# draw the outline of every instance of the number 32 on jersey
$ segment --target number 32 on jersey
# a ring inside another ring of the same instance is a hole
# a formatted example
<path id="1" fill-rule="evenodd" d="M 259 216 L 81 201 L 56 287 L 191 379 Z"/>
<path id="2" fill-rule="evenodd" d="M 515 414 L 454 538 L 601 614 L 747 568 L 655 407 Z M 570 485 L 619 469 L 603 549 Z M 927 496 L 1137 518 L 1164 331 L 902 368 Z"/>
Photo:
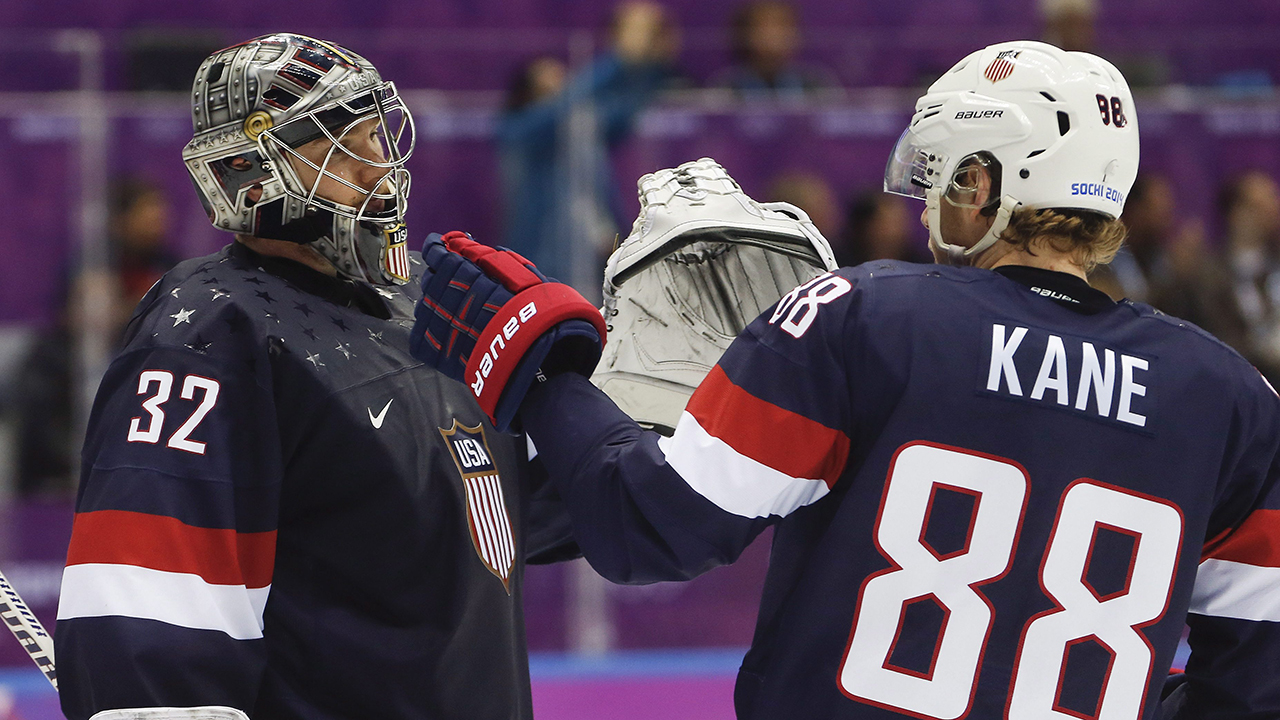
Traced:
<path id="1" fill-rule="evenodd" d="M 174 374 L 164 370 L 147 370 L 140 373 L 137 394 L 147 396 L 141 407 L 147 414 L 146 420 L 141 416 L 131 418 L 127 439 L 131 442 L 154 444 L 159 442 L 165 420 L 165 412 L 162 406 L 169 400 L 174 383 Z M 179 396 L 184 400 L 194 400 L 197 392 L 201 393 L 201 401 L 194 411 L 186 420 L 167 440 L 165 446 L 195 454 L 204 455 L 206 443 L 192 440 L 190 436 L 216 404 L 221 385 L 216 380 L 196 375 L 186 375 Z"/>
<path id="2" fill-rule="evenodd" d="M 1011 567 L 1030 483 L 1024 468 L 1010 461 L 927 444 L 912 444 L 901 449 L 890 471 L 876 527 L 878 548 L 897 566 L 872 576 L 864 584 L 839 679 L 842 690 L 854 699 L 923 717 L 951 720 L 969 712 L 994 614 L 980 587 L 1000 580 Z M 1006 718 L 1076 718 L 1056 708 L 1067 653 L 1073 644 L 1087 640 L 1101 643 L 1114 658 L 1100 694 L 1098 719 L 1140 717 L 1154 652 L 1138 630 L 1164 616 L 1172 586 L 1182 535 L 1182 513 L 1170 503 L 1081 478 L 1065 490 L 1040 570 L 1041 586 L 1058 607 L 1030 619 L 1024 626 L 1006 712 Z M 893 667 L 889 661 L 907 605 L 923 600 L 936 602 L 946 611 L 929 673 L 917 673 Z M 931 498 L 937 486 L 976 496 L 968 541 L 962 550 L 940 556 L 923 542 Z M 1130 576 L 1123 592 L 1101 598 L 1084 582 L 1096 530 L 1101 526 L 1135 536 Z"/>

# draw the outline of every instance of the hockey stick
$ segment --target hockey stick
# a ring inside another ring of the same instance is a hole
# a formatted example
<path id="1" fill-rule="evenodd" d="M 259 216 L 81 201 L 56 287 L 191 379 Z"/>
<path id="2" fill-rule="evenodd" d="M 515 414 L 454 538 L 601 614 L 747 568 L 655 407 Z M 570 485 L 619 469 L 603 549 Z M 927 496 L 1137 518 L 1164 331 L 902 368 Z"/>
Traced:
<path id="1" fill-rule="evenodd" d="M 54 651 L 52 639 L 3 574 L 0 572 L 0 617 L 54 688 L 58 689 L 54 659 Z"/>

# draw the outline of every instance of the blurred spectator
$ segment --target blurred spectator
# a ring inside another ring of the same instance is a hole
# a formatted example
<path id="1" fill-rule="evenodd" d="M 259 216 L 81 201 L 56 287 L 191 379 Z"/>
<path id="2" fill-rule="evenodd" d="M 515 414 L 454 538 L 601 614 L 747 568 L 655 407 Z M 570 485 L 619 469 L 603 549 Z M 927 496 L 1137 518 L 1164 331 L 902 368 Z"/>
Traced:
<path id="1" fill-rule="evenodd" d="M 165 246 L 169 227 L 169 206 L 158 186 L 140 179 L 126 179 L 112 187 L 109 224 L 111 265 L 107 269 L 84 272 L 69 279 L 63 295 L 64 303 L 53 326 L 40 334 L 18 370 L 13 398 L 17 417 L 17 489 L 21 495 L 68 495 L 74 491 L 73 462 L 78 442 L 75 429 L 79 338 L 86 329 L 107 333 L 114 346 L 136 304 L 156 280 L 176 262 Z"/>
<path id="2" fill-rule="evenodd" d="M 18 369 L 13 395 L 16 414 L 17 464 L 17 492 L 22 495 L 69 495 L 74 491 L 73 462 L 78 443 L 74 430 L 78 337 L 82 328 L 107 322 L 112 339 L 118 338 L 133 305 L 125 296 L 120 278 L 110 272 L 91 272 L 74 277 L 64 295 L 64 304 L 53 326 L 40 334 Z M 92 319 L 85 314 L 86 309 L 93 313 Z"/>
<path id="3" fill-rule="evenodd" d="M 1043 27 L 1041 39 L 1065 50 L 1096 53 L 1097 0 L 1040 0 L 1039 7 Z M 1109 50 L 1104 55 L 1118 67 L 1132 88 L 1144 88 L 1165 85 L 1170 75 L 1167 59 L 1154 55 L 1134 55 L 1121 49 Z"/>
<path id="4" fill-rule="evenodd" d="M 857 265 L 871 260 L 888 259 L 915 262 L 931 262 L 931 257 L 927 250 L 927 242 L 920 232 L 920 227 L 905 198 L 876 190 L 863 193 L 855 197 L 849 206 L 843 233 L 833 247 L 837 262 L 842 266 Z"/>
<path id="5" fill-rule="evenodd" d="M 835 242 L 840 228 L 840 210 L 835 194 L 828 183 L 820 176 L 810 172 L 797 171 L 781 174 L 774 179 L 766 196 L 770 201 L 785 202 L 795 205 L 805 211 L 819 231 L 831 242 Z"/>
<path id="6" fill-rule="evenodd" d="M 1259 169 L 1238 174 L 1224 185 L 1219 195 L 1219 207 L 1224 223 L 1226 249 L 1237 301 L 1248 324 L 1251 338 L 1262 358 L 1270 365 L 1280 366 L 1280 188 L 1273 177 Z"/>
<path id="7" fill-rule="evenodd" d="M 1276 363 L 1260 352 L 1232 288 L 1232 279 L 1223 258 L 1206 244 L 1203 223 L 1191 220 L 1181 228 L 1167 247 L 1164 266 L 1168 268 L 1168 275 L 1158 277 L 1151 287 L 1150 304 L 1169 314 L 1191 322 L 1210 333 L 1238 351 L 1270 378 L 1275 378 Z"/>
<path id="8" fill-rule="evenodd" d="M 1258 355 L 1232 287 L 1232 281 L 1225 262 L 1206 244 L 1203 223 L 1198 220 L 1183 221 L 1179 218 L 1173 186 L 1165 175 L 1141 172 L 1128 196 L 1122 218 L 1128 232 L 1125 244 L 1111 264 L 1097 267 L 1089 278 L 1091 283 L 1117 300 L 1124 298 L 1149 304 L 1169 314 L 1195 324 L 1234 348 L 1261 368 L 1268 364 Z"/>
<path id="9" fill-rule="evenodd" d="M 1122 218 L 1128 232 L 1125 243 L 1110 264 L 1098 266 L 1090 275 L 1089 282 L 1117 300 L 1125 298 L 1140 302 L 1153 303 L 1153 286 L 1169 282 L 1172 271 L 1167 253 L 1173 242 L 1177 216 L 1173 189 L 1166 176 L 1140 172 L 1127 198 Z"/>
<path id="10" fill-rule="evenodd" d="M 733 65 L 715 77 L 711 84 L 716 87 L 727 88 L 744 98 L 781 97 L 800 97 L 815 91 L 840 91 L 840 84 L 833 74 L 825 69 L 799 63 L 797 57 L 802 45 L 802 39 L 797 8 L 790 3 L 779 0 L 755 0 L 740 7 L 733 17 L 731 28 L 731 46 Z"/>
<path id="11" fill-rule="evenodd" d="M 1042 40 L 1068 51 L 1095 52 L 1095 25 L 1097 9 L 1095 0 L 1041 0 L 1040 8 L 1043 27 Z"/>
<path id="12" fill-rule="evenodd" d="M 614 15 L 612 48 L 570 80 L 564 63 L 553 57 L 538 57 L 519 70 L 509 89 L 505 112 L 497 132 L 505 203 L 505 244 L 535 262 L 545 273 L 569 283 L 599 284 L 599 270 L 618 230 L 620 200 L 610 169 L 608 150 L 629 137 L 635 117 L 673 76 L 672 63 L 678 48 L 677 32 L 662 7 L 649 1 L 621 4 Z M 591 259 L 591 272 L 574 274 L 574 239 L 585 237 L 602 257 Z M 570 146 L 571 129 L 576 118 L 591 117 L 594 112 L 594 124 L 587 130 L 594 139 L 593 147 Z"/>
<path id="13" fill-rule="evenodd" d="M 161 188 L 151 181 L 139 178 L 128 178 L 115 185 L 111 193 L 111 218 L 109 230 L 111 234 L 112 265 L 119 277 L 126 300 L 131 308 L 160 277 L 179 260 L 166 246 L 170 229 L 170 206 Z"/>

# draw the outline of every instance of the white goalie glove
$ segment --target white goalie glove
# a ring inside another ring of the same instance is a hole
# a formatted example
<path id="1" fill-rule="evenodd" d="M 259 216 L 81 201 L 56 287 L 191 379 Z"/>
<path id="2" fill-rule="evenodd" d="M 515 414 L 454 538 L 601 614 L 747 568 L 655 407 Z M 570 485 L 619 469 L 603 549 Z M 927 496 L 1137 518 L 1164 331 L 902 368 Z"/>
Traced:
<path id="1" fill-rule="evenodd" d="M 837 267 L 830 246 L 803 210 L 786 203 L 759 203 L 749 198 L 717 162 L 705 158 L 641 177 L 638 186 L 641 209 L 630 233 L 608 260 L 604 283 L 604 313 L 610 337 L 592 381 L 640 424 L 670 434 L 693 391 L 742 329 L 793 287 Z"/>

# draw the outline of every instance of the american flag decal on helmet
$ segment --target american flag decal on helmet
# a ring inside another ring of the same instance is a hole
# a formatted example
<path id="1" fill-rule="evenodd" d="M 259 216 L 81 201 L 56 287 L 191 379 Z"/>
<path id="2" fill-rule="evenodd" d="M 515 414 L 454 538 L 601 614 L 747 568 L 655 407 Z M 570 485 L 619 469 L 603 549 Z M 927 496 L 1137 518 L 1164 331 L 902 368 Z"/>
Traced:
<path id="1" fill-rule="evenodd" d="M 1008 77 L 1013 71 L 1015 67 L 1014 60 L 1021 54 L 1021 50 L 1008 50 L 998 53 L 995 60 L 984 70 L 984 75 L 990 82 L 995 83 Z"/>
<path id="2" fill-rule="evenodd" d="M 516 545 L 499 474 L 489 449 L 482 426 L 471 427 L 461 426 L 455 418 L 451 430 L 439 429 L 460 473 L 465 491 L 469 531 L 478 556 L 488 570 L 501 580 L 506 591 L 510 595 L 510 577 L 516 555 Z"/>
<path id="3" fill-rule="evenodd" d="M 407 248 L 407 242 L 404 224 L 399 224 L 385 231 L 386 240 L 385 263 L 385 268 L 386 273 L 402 281 L 407 281 L 410 276 L 410 263 Z"/>

